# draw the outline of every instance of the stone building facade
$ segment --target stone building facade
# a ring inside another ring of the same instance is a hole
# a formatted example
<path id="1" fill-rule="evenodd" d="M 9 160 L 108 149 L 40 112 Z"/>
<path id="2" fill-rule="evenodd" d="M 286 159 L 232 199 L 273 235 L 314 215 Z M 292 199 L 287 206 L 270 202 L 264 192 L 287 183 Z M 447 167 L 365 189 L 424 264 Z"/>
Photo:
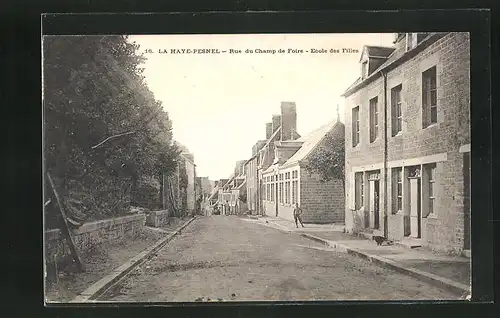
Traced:
<path id="1" fill-rule="evenodd" d="M 437 250 L 456 251 L 468 250 L 470 246 L 470 68 L 470 43 L 468 33 L 397 33 L 393 47 L 385 48 L 365 46 L 361 58 L 361 77 L 344 93 L 346 130 L 345 139 L 346 165 L 346 226 L 348 231 L 357 232 L 364 231 L 376 233 L 412 246 L 426 246 Z"/>
<path id="2" fill-rule="evenodd" d="M 194 213 L 196 209 L 196 201 L 197 197 L 196 190 L 196 167 L 193 156 L 190 154 L 183 153 L 184 161 L 185 169 L 187 175 L 186 198 L 186 210 L 188 214 Z"/>
<path id="3" fill-rule="evenodd" d="M 325 182 L 322 181 L 319 175 L 306 169 L 306 164 L 311 155 L 325 147 L 327 135 L 344 140 L 344 125 L 338 120 L 319 128 L 306 137 L 291 141 L 277 141 L 275 147 L 275 159 L 273 165 L 263 172 L 264 188 L 263 205 L 267 215 L 274 215 L 285 219 L 294 220 L 293 213 L 295 203 L 299 204 L 303 210 L 303 222 L 308 223 L 344 223 L 345 204 L 343 184 L 343 179 L 336 179 Z"/>

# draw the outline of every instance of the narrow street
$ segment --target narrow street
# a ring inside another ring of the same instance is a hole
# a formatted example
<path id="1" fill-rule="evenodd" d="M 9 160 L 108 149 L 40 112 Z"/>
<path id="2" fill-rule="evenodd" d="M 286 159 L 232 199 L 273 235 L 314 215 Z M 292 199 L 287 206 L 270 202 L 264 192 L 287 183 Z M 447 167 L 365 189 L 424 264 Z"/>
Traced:
<path id="1" fill-rule="evenodd" d="M 265 226 L 245 221 L 235 216 L 212 216 L 197 219 L 149 260 L 132 271 L 128 277 L 100 300 L 108 301 L 129 302 L 143 301 L 158 302 L 227 301 L 257 301 L 272 300 L 276 301 L 307 300 L 408 300 L 457 298 L 455 295 L 415 279 L 376 265 L 354 256 L 329 250 L 322 245 L 292 233 L 287 234 Z"/>

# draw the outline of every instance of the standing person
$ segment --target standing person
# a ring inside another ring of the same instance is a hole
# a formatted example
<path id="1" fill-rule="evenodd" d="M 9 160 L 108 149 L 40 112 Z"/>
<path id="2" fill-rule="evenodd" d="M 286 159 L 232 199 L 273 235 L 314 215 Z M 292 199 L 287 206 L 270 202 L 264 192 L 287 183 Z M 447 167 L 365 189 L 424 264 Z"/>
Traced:
<path id="1" fill-rule="evenodd" d="M 227 216 L 229 213 L 229 207 L 230 209 L 229 203 L 230 202 L 226 201 L 225 210 L 225 215 Z"/>
<path id="2" fill-rule="evenodd" d="M 301 208 L 300 208 L 298 203 L 296 203 L 293 213 L 296 226 L 298 229 L 298 220 L 304 229 L 304 227 L 303 223 L 301 217 L 301 216 L 303 212 Z"/>

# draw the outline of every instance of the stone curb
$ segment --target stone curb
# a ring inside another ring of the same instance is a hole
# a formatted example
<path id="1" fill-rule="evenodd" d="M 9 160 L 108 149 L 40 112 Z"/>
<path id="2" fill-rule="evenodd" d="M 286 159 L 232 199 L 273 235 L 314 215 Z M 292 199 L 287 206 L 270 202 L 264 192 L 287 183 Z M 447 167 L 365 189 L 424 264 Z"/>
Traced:
<path id="1" fill-rule="evenodd" d="M 129 273 L 136 267 L 148 259 L 177 235 L 181 233 L 181 231 L 197 218 L 193 217 L 167 237 L 161 240 L 129 260 L 117 268 L 114 269 L 111 273 L 92 285 L 68 303 L 83 303 L 92 302 L 109 290 L 112 287 L 118 283 Z"/>
<path id="2" fill-rule="evenodd" d="M 367 253 L 334 241 L 330 241 L 307 233 L 300 233 L 301 236 L 305 237 L 331 247 L 368 260 L 381 266 L 392 269 L 400 273 L 408 275 L 419 279 L 433 285 L 459 294 L 470 293 L 470 287 L 464 284 L 453 281 L 449 279 L 425 272 L 415 268 L 402 266 L 396 262 L 389 259 Z"/>

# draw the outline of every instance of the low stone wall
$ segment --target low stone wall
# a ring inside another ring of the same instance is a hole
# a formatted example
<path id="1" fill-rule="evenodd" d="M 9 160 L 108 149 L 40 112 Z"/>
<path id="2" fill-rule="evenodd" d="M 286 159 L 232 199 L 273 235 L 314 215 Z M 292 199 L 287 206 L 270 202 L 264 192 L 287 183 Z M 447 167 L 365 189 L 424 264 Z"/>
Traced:
<path id="1" fill-rule="evenodd" d="M 169 216 L 169 211 L 165 210 L 161 210 L 163 211 L 153 211 L 149 212 L 147 217 L 146 220 L 146 225 L 154 227 L 160 227 L 166 224 L 168 224 Z"/>
<path id="2" fill-rule="evenodd" d="M 84 254 L 91 251 L 97 245 L 109 242 L 118 242 L 126 238 L 135 236 L 144 226 L 146 217 L 144 214 L 135 215 L 97 221 L 83 224 L 81 227 L 72 231 L 72 235 L 77 249 L 80 254 Z M 71 253 L 69 249 L 69 245 L 59 229 L 54 229 L 45 232 L 45 255 L 47 263 L 53 263 L 55 259 L 58 263 L 63 262 L 71 258 Z"/>

